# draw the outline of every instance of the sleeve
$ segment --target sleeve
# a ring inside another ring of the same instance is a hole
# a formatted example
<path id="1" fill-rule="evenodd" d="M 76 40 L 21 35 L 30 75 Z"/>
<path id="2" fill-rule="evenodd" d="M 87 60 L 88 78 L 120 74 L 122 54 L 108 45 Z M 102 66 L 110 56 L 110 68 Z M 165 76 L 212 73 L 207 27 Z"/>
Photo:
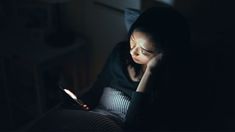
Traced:
<path id="1" fill-rule="evenodd" d="M 132 98 L 128 109 L 125 121 L 125 128 L 128 130 L 144 130 L 144 131 L 148 130 L 152 130 L 156 128 L 156 122 L 160 121 L 155 119 L 157 118 L 157 111 L 156 99 L 155 99 L 152 101 L 151 102 L 150 94 L 146 93 L 137 92 L 133 92 L 132 94 Z"/>
<path id="2" fill-rule="evenodd" d="M 136 127 L 144 117 L 144 111 L 146 110 L 142 109 L 146 106 L 144 102 L 144 101 L 146 97 L 146 94 L 144 93 L 137 92 L 133 92 L 132 94 L 132 98 L 128 109 L 125 121 L 125 127 L 128 128 L 136 128 Z"/>
<path id="3" fill-rule="evenodd" d="M 117 57 L 118 52 L 117 45 L 112 51 L 107 60 L 102 70 L 98 76 L 97 77 L 95 81 L 92 85 L 92 86 L 89 90 L 89 91 L 84 94 L 81 98 L 84 102 L 85 103 L 92 109 L 98 105 L 100 98 L 103 92 L 104 87 L 109 86 L 110 83 L 113 78 L 112 73 L 112 66 L 115 65 Z"/>
<path id="4" fill-rule="evenodd" d="M 127 112 L 126 119 L 125 121 L 128 126 L 132 126 L 133 125 L 133 121 L 135 121 L 137 117 L 138 119 L 139 117 L 139 116 L 141 113 L 141 108 L 144 103 L 145 94 L 143 93 L 137 92 L 133 92 L 132 94 L 132 98 Z"/>

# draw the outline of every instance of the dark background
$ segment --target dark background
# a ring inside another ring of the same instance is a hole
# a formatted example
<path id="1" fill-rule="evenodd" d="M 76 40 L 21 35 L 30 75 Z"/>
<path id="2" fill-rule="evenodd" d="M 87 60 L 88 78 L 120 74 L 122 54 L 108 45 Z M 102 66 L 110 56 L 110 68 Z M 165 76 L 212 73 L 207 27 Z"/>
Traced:
<path id="1" fill-rule="evenodd" d="M 19 57 L 21 53 L 15 52 L 22 48 L 28 51 L 33 48 L 32 43 L 42 41 L 40 44 L 49 42 L 53 48 L 57 48 L 62 49 L 73 44 L 75 38 L 80 38 L 86 41 L 85 45 L 86 51 L 80 59 L 74 59 L 70 61 L 63 61 L 60 66 L 55 62 L 51 61 L 42 72 L 42 76 L 45 81 L 45 87 L 48 95 L 43 97 L 49 104 L 45 111 L 52 108 L 60 101 L 56 92 L 56 84 L 61 73 L 65 73 L 67 78 L 78 81 L 82 88 L 90 85 L 94 80 L 115 43 L 123 39 L 127 32 L 124 25 L 123 18 L 123 12 L 109 8 L 94 4 L 94 0 L 73 0 L 67 3 L 59 5 L 60 9 L 58 13 L 52 12 L 48 13 L 46 9 L 59 9 L 50 6 L 50 4 L 28 0 L 0 0 L 0 44 L 1 52 L 0 56 L 1 62 L 0 79 L 0 105 L 0 130 L 18 130 L 39 116 L 37 113 L 38 106 L 35 106 L 36 99 L 35 84 L 33 68 L 24 58 Z M 212 131 L 216 130 L 223 131 L 227 130 L 231 131 L 234 130 L 234 92 L 234 64 L 235 12 L 235 4 L 233 0 L 175 0 L 173 6 L 185 16 L 189 22 L 191 33 L 191 42 L 193 58 L 193 65 L 192 74 L 194 81 L 191 87 L 197 89 L 199 98 L 198 99 L 199 104 L 201 130 L 204 131 L 208 130 Z M 140 9 L 147 8 L 154 5 L 154 1 L 144 5 Z M 57 39 L 60 38 L 59 41 L 54 40 L 52 31 L 60 32 L 62 34 L 56 34 Z M 78 77 L 73 76 L 74 70 L 79 70 Z M 76 61 L 81 62 L 79 66 L 73 69 L 73 65 L 78 63 Z M 32 46 L 25 47 L 24 43 L 28 43 Z M 75 87 L 77 82 L 73 83 L 71 87 Z M 89 60 L 86 63 L 82 60 Z M 44 53 L 38 53 L 39 56 Z M 52 20 L 60 20 L 56 22 Z M 53 65 L 51 69 L 49 65 Z"/>

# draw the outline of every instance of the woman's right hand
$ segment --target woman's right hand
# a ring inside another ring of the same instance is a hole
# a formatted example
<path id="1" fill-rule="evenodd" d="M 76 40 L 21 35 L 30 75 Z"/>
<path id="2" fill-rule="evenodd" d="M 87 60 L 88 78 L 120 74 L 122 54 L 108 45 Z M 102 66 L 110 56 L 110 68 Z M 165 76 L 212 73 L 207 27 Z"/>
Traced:
<path id="1" fill-rule="evenodd" d="M 156 67 L 158 62 L 162 57 L 162 53 L 155 55 L 147 64 L 147 68 L 145 69 L 151 72 L 155 67 Z"/>

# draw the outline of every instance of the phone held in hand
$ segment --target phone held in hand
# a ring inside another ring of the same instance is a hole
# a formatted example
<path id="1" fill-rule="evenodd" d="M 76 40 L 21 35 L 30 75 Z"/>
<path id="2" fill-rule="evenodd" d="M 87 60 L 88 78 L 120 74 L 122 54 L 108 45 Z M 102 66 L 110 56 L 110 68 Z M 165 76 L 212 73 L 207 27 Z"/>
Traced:
<path id="1" fill-rule="evenodd" d="M 60 89 L 64 92 L 62 93 L 66 93 L 64 94 L 69 97 L 71 100 L 72 98 L 72 102 L 73 101 L 80 106 L 82 110 L 84 110 L 88 111 L 89 109 L 89 107 L 80 99 L 73 93 L 71 91 L 60 86 Z"/>

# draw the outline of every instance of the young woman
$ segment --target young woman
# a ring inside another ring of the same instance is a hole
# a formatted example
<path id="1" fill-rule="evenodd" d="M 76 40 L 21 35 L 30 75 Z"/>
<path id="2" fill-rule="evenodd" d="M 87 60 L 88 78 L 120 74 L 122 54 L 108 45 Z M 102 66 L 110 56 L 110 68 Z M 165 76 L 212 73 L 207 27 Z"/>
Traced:
<path id="1" fill-rule="evenodd" d="M 86 129 L 84 127 L 94 127 L 95 124 L 101 124 L 106 122 L 105 128 L 113 128 L 110 130 L 169 130 L 178 127 L 183 118 L 188 111 L 188 109 L 184 109 L 185 100 L 187 100 L 184 95 L 187 91 L 185 88 L 187 83 L 187 56 L 189 34 L 187 24 L 184 18 L 176 11 L 169 7 L 158 7 L 156 8 L 151 8 L 142 13 L 130 28 L 128 40 L 117 44 L 113 50 L 97 79 L 88 92 L 82 95 L 77 95 L 85 102 L 87 111 L 75 110 L 65 110 L 54 115 L 65 123 L 62 126 L 70 126 L 67 122 L 73 122 L 73 127 L 77 126 L 75 130 L 93 130 L 92 128 Z M 70 117 L 74 121 L 68 121 Z"/>
<path id="2" fill-rule="evenodd" d="M 186 93 L 185 89 L 188 76 L 186 75 L 188 67 L 188 61 L 189 54 L 187 54 L 189 37 L 188 25 L 183 17 L 176 11 L 169 7 L 158 7 L 149 9 L 142 13 L 132 26 L 129 32 L 128 41 L 119 43 L 113 50 L 104 67 L 93 86 L 88 93 L 82 96 L 82 98 L 90 108 L 90 111 L 106 115 L 120 124 L 127 129 L 142 129 L 146 130 L 154 127 L 157 129 L 167 129 L 171 122 L 178 123 L 173 121 L 177 114 L 184 113 L 180 104 L 184 104 L 182 93 Z M 179 97 L 175 97 L 177 93 Z M 182 103 L 176 102 L 176 100 L 181 102 Z M 179 121 L 182 116 L 177 120 Z"/>

